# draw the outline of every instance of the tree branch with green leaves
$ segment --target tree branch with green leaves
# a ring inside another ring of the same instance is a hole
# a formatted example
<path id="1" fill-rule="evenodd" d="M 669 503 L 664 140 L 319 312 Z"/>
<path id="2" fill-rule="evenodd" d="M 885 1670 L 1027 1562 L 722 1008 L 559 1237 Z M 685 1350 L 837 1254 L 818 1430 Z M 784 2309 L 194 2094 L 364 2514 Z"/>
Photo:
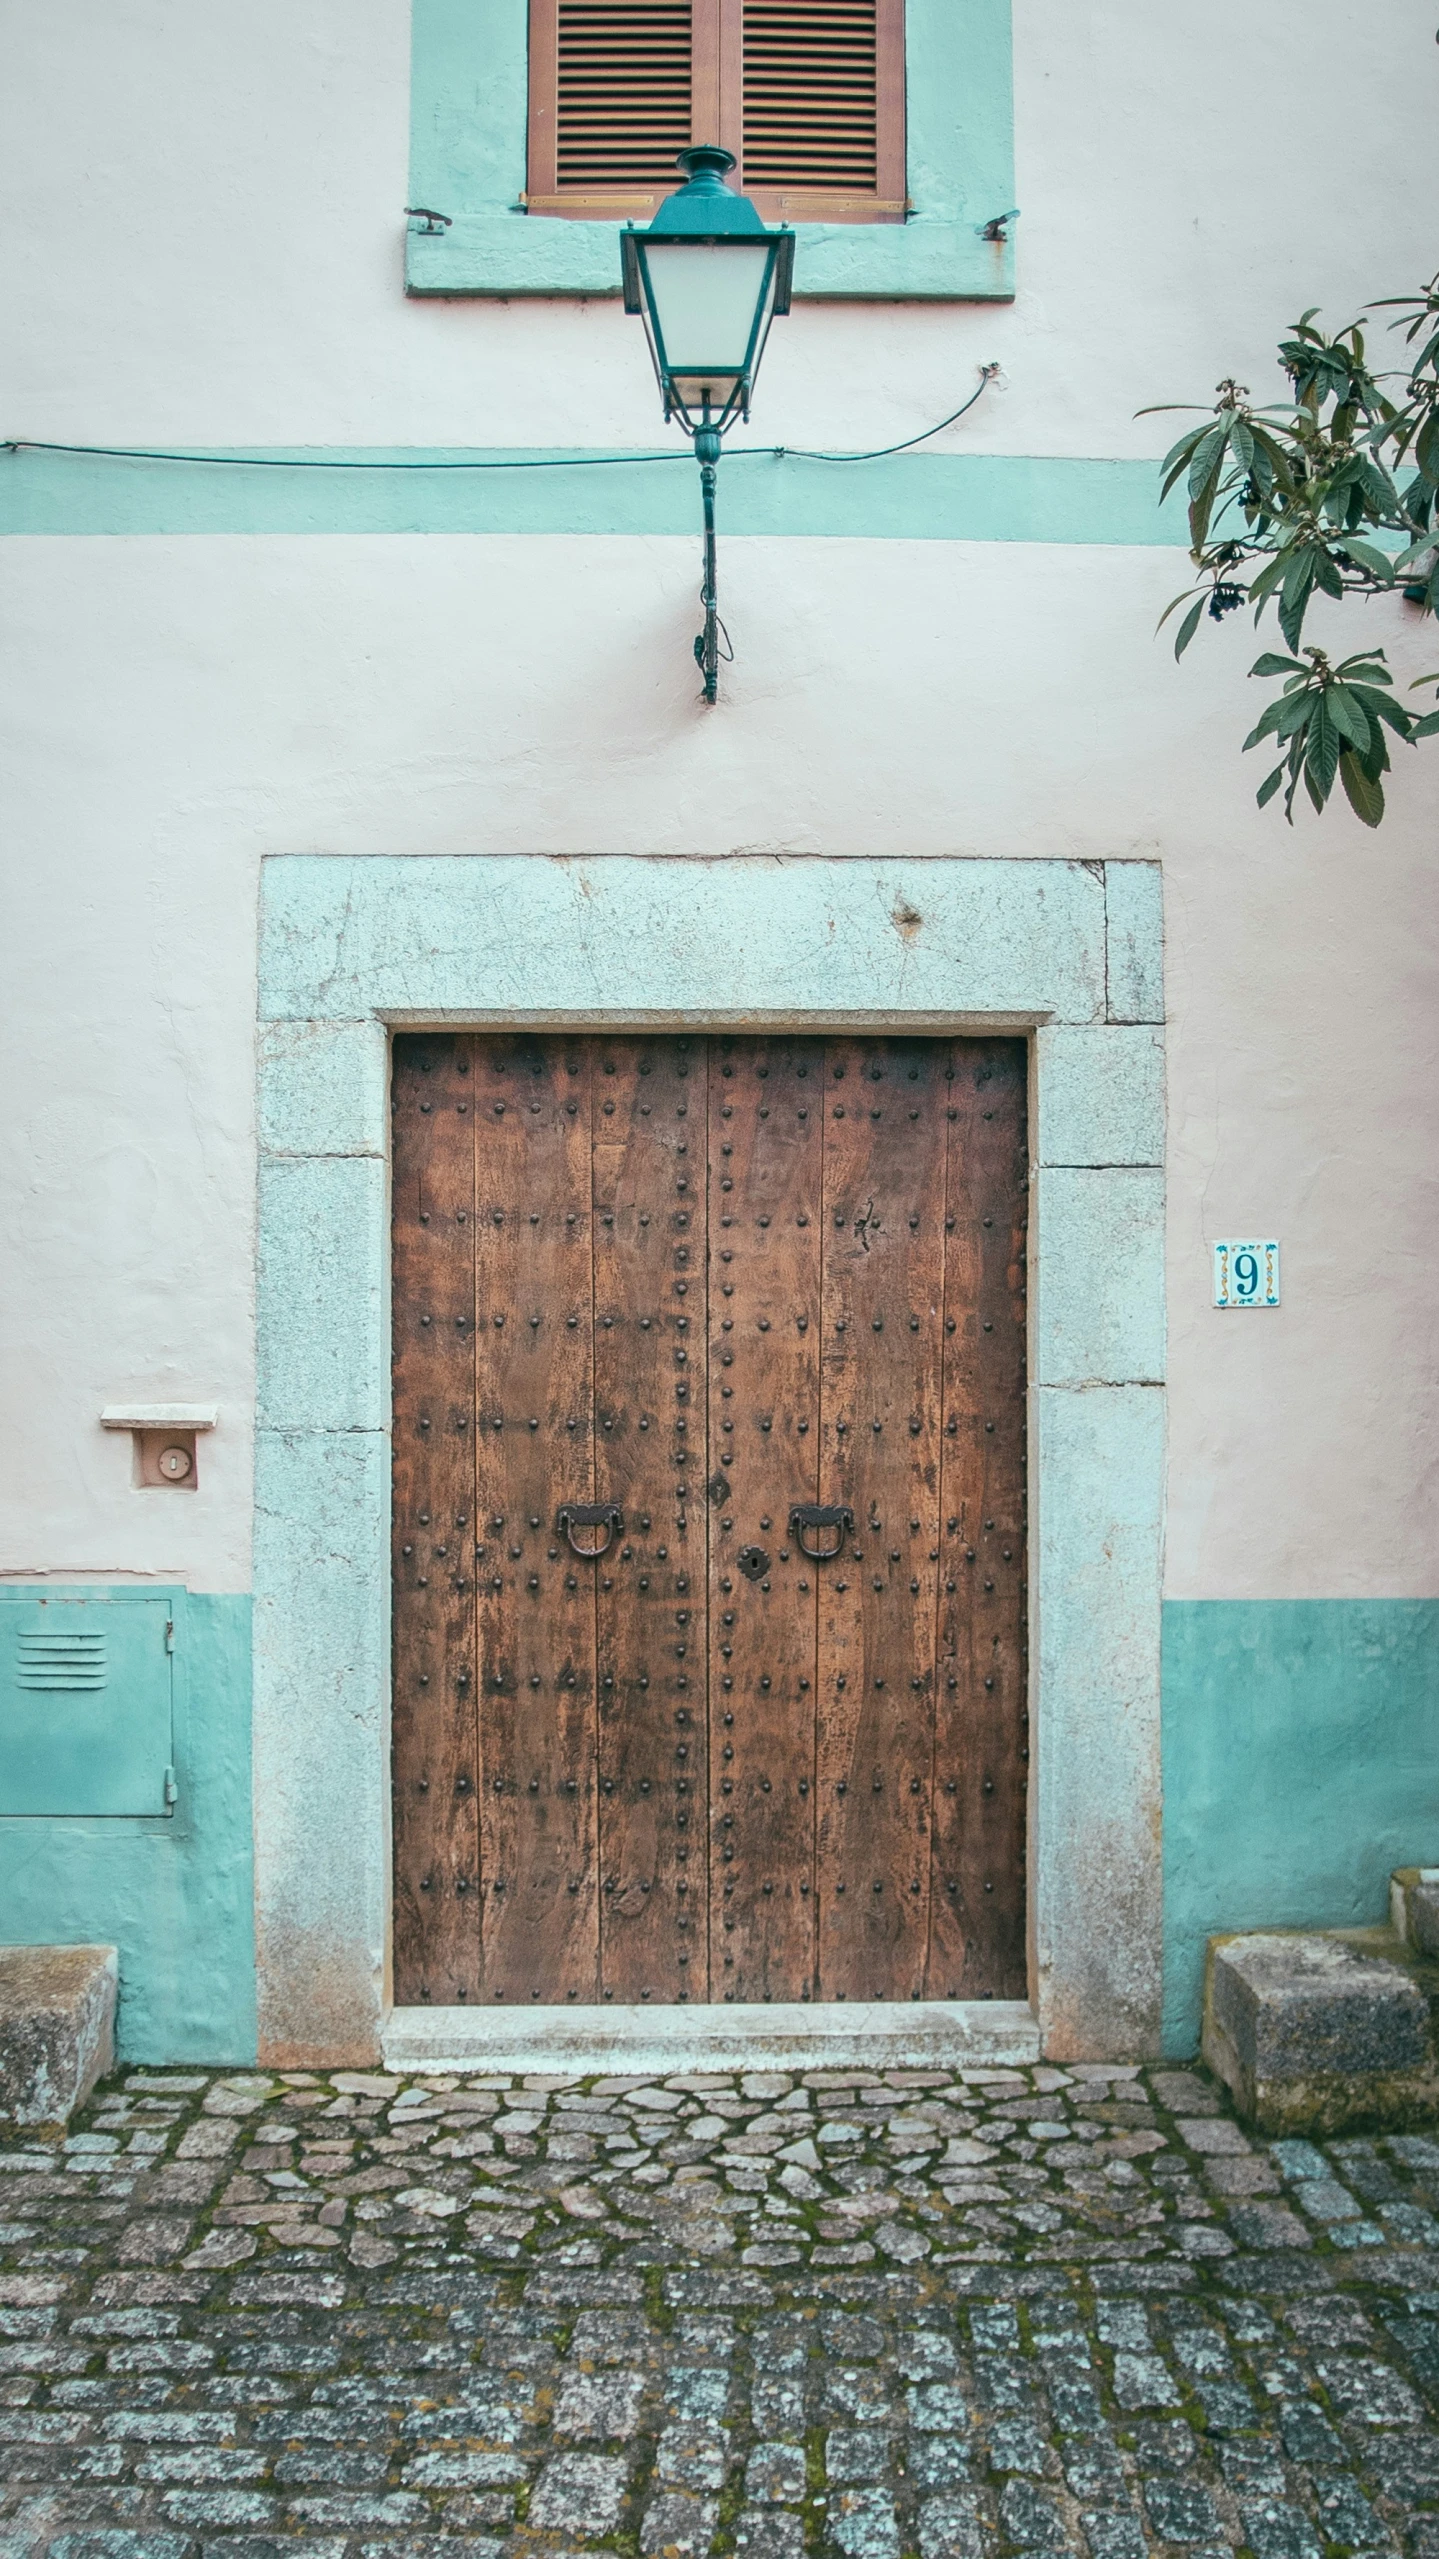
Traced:
<path id="1" fill-rule="evenodd" d="M 1383 775 L 1391 768 L 1386 732 L 1408 745 L 1439 732 L 1439 709 L 1420 715 L 1399 700 L 1383 648 L 1372 648 L 1338 662 L 1302 637 L 1313 599 L 1401 593 L 1428 614 L 1439 610 L 1439 277 L 1421 292 L 1370 306 L 1394 311 L 1408 351 L 1407 365 L 1381 374 L 1371 369 L 1359 321 L 1327 338 L 1309 309 L 1277 350 L 1293 394 L 1287 403 L 1255 408 L 1245 386 L 1226 379 L 1211 410 L 1173 446 L 1162 465 L 1162 497 L 1185 480 L 1196 582 L 1171 602 L 1160 622 L 1185 607 L 1174 646 L 1181 658 L 1206 614 L 1216 622 L 1249 604 L 1258 623 L 1272 604 L 1289 656 L 1266 651 L 1250 674 L 1284 683 L 1245 742 L 1246 751 L 1271 739 L 1282 755 L 1257 792 L 1260 807 L 1282 790 L 1290 824 L 1300 784 L 1321 812 L 1337 779 L 1362 822 L 1377 827 L 1384 815 Z M 1408 688 L 1439 687 L 1434 674 Z"/>

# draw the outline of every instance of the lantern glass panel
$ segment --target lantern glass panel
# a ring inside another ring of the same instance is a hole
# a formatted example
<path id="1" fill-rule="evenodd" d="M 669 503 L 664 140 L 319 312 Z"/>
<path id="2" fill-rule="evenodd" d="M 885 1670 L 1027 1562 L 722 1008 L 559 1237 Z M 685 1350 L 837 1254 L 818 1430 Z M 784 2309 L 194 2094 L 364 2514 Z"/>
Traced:
<path id="1" fill-rule="evenodd" d="M 720 403 L 749 368 L 752 347 L 757 358 L 756 306 L 769 300 L 771 245 L 767 239 L 714 242 L 657 239 L 651 236 L 644 243 L 650 290 L 665 363 L 680 399 L 698 406 L 707 391 Z"/>

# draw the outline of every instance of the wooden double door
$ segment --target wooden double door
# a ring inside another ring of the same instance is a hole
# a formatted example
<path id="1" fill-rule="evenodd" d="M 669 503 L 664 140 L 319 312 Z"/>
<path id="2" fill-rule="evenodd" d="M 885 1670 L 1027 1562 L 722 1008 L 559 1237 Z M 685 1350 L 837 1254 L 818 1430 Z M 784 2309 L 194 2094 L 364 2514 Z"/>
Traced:
<path id="1" fill-rule="evenodd" d="M 1021 1998 L 1025 1991 L 1025 1044 L 1015 1039 L 563 1035 L 397 1035 L 393 1063 L 394 1423 L 394 1972 L 401 2003 Z"/>

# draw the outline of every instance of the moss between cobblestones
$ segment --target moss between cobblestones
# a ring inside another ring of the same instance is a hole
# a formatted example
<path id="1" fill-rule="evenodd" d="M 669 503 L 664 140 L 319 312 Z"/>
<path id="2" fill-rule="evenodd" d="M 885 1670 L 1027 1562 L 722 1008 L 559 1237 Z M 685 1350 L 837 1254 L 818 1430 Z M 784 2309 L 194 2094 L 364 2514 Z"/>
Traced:
<path id="1" fill-rule="evenodd" d="M 615 2297 L 616 2280 L 633 2287 L 634 2307 L 661 2363 L 685 2359 L 681 2320 L 703 2319 L 705 2303 L 738 2301 L 730 2360 L 742 2389 L 747 2383 L 761 2318 L 797 2315 L 812 2324 L 808 2370 L 821 2383 L 836 2358 L 818 2334 L 821 2307 L 846 2305 L 854 2317 L 883 2321 L 887 2343 L 879 2362 L 850 2359 L 882 2379 L 898 2414 L 903 2394 L 890 2366 L 908 2331 L 894 2332 L 896 2316 L 955 2339 L 974 2457 L 971 2467 L 986 2551 L 994 2540 L 993 2497 L 1002 2473 L 986 2481 L 983 2454 L 1000 2411 L 980 2405 L 974 2375 L 987 2363 L 1011 2372 L 1042 2418 L 1054 2378 L 1043 2342 L 1042 2303 L 1066 2301 L 1089 2356 L 1089 2380 L 1099 2387 L 1113 2466 L 1099 2491 L 1060 2484 L 1084 2442 L 1051 2416 L 1042 2429 L 1048 2485 L 1004 2491 L 1003 2517 L 1022 2559 L 1040 2559 L 1033 2532 L 1046 2529 L 1078 2552 L 1086 2547 L 1085 2495 L 1118 2498 L 1110 2508 L 1147 2549 L 1154 2539 L 1140 2495 L 1149 2466 L 1184 2451 L 1183 2477 L 1202 2483 L 1220 2517 L 1229 2547 L 1253 2550 L 1254 2559 L 1298 2559 L 1305 2548 L 1332 2553 L 1391 2546 L 1383 2537 L 1409 2528 L 1414 2559 L 1439 2551 L 1439 2513 L 1426 2526 L 1421 2509 L 1439 2507 L 1439 2437 L 1420 2397 L 1399 2397 L 1402 2372 L 1432 2398 L 1439 2377 L 1439 2225 L 1426 2217 L 1439 2196 L 1439 2143 L 1418 2142 L 1416 2159 L 1389 2149 L 1347 2162 L 1342 2144 L 1320 2158 L 1327 2180 L 1298 2176 L 1295 2161 L 1246 2143 L 1213 2091 L 1195 2073 L 1157 2072 L 1120 2090 L 1051 2071 L 1026 2097 L 1019 2073 L 986 2083 L 952 2081 L 938 2093 L 955 2116 L 967 2115 L 1005 2145 L 947 2176 L 940 2139 L 919 2174 L 906 2176 L 906 2156 L 888 2155 L 888 2119 L 904 2107 L 908 2119 L 901 2154 L 919 2121 L 908 2113 L 928 2092 L 909 2083 L 878 2109 L 859 2108 L 853 2078 L 848 2093 L 825 2089 L 844 2119 L 864 2122 L 865 2138 L 854 2157 L 831 2159 L 819 2176 L 825 2193 L 779 2223 L 760 2209 L 761 2199 L 724 2192 L 722 2160 L 715 2168 L 716 2199 L 704 2209 L 737 2225 L 734 2247 L 698 2256 L 685 2245 L 685 2224 L 659 2209 L 676 2191 L 665 2177 L 641 2190 L 624 2171 L 607 2186 L 602 2150 L 589 2162 L 549 2161 L 549 2134 L 562 2123 L 573 2141 L 579 2119 L 549 2111 L 541 2092 L 499 2088 L 496 2113 L 467 2115 L 468 2127 L 484 2127 L 496 2146 L 460 2162 L 428 2151 L 443 2134 L 444 2101 L 476 2087 L 458 2076 L 420 2081 L 437 2112 L 401 2108 L 394 2126 L 388 2101 L 352 2099 L 350 2112 L 330 2112 L 344 2092 L 322 2074 L 273 2076 L 262 2102 L 241 2116 L 206 2109 L 236 2103 L 257 2074 L 133 2074 L 98 2091 L 65 2150 L 46 2146 L 31 2189 L 32 2212 L 0 2202 L 0 2559 L 20 2533 L 27 2553 L 65 2544 L 65 2559 L 148 2559 L 162 2549 L 215 2559 L 226 2549 L 263 2559 L 247 2532 L 260 2509 L 272 2534 L 309 2534 L 304 2497 L 266 2473 L 284 2445 L 263 2427 L 265 2371 L 290 2394 L 297 2428 L 283 2440 L 304 2450 L 306 2410 L 333 2408 L 324 2391 L 345 2380 L 361 2391 L 356 2441 L 375 2433 L 384 2494 L 408 2499 L 405 2555 L 429 2539 L 503 2531 L 505 2518 L 529 2543 L 529 2477 L 550 2456 L 555 2380 L 575 2355 L 579 2303 Z M 520 2373 L 529 2417 L 521 2441 L 528 2477 L 520 2490 L 406 2489 L 405 2472 L 430 2438 L 401 2431 L 406 2414 L 439 2407 L 464 2380 Z M 506 2093 L 542 2115 L 539 2134 L 514 2144 L 515 2175 L 499 2181 L 510 2204 L 536 2211 L 533 2227 L 507 2256 L 462 2232 L 456 2215 L 439 2221 L 377 2195 L 378 2214 L 357 2233 L 353 2195 L 341 2191 L 369 2159 L 394 2163 L 399 2184 L 465 2190 L 495 2185 L 488 2164 L 501 2160 Z M 897 2271 L 879 2254 L 862 2267 L 828 2269 L 805 2262 L 833 2205 L 867 2184 L 870 2191 L 897 2189 L 892 2218 L 935 2242 L 931 2257 Z M 1130 2302 L 1151 2354 L 1167 2371 L 1175 2405 L 1149 2415 L 1122 2406 L 1114 2393 L 1116 2348 L 1099 2337 L 1117 2301 Z M 587 2537 L 591 2548 L 643 2559 L 643 2505 L 654 2477 L 658 2445 L 653 2423 L 645 2419 L 629 2448 L 603 2447 L 603 2458 L 628 2462 L 628 2501 L 620 2525 Z M 184 2454 L 200 2468 L 182 2471 L 179 2451 L 122 2428 L 154 2411 L 177 2420 L 192 2414 L 223 2422 L 246 2466 L 244 2490 L 226 2486 L 208 2435 Z M 1324 2416 L 1344 2457 L 1340 2471 L 1290 2459 L 1270 2420 L 1266 2380 Z M 1223 2342 L 1249 2423 L 1235 2426 L 1236 2407 L 1217 2420 L 1203 2383 L 1175 2349 L 1175 2336 L 1199 2332 Z M 806 2422 L 806 2492 L 799 2510 L 810 2559 L 833 2549 L 834 2510 L 825 2503 L 824 2425 Z M 1256 2199 L 1286 2216 L 1290 2245 L 1261 2245 L 1245 2236 L 1246 2199 L 1227 2192 L 1214 2162 L 1248 2161 L 1245 2173 L 1273 2191 Z M 211 2158 L 212 2189 L 203 2195 L 207 2162 L 191 2158 L 186 2196 L 173 2184 L 181 2133 L 195 2122 L 233 2122 L 235 2139 L 228 2159 Z M 719 2546 L 729 2550 L 743 2502 L 743 2463 L 754 2430 L 733 2411 L 732 2462 L 719 2502 Z M 602 2226 L 548 2211 L 545 2201 L 559 2175 L 607 2198 Z M 916 2437 L 907 2467 L 894 2477 L 898 2551 L 918 2548 Z M 1329 2387 L 1330 2350 L 1300 2329 L 1311 2296 L 1331 2304 L 1347 2398 Z M 1363 2522 L 1352 2498 L 1369 2497 L 1372 2520 L 1356 2539 L 1335 2539 L 1318 2504 L 1337 2475 L 1351 2501 L 1325 2510 Z M 79 2467 L 17 2432 L 33 2415 L 78 2428 Z M 800 2263 L 771 2269 L 745 2269 L 741 2256 L 750 2230 L 800 2247 Z M 1274 2464 L 1285 2494 L 1265 2489 L 1273 2524 L 1231 2458 L 1247 2446 Z M 251 2238 L 254 2252 L 233 2268 L 207 2270 L 195 2255 L 209 2233 Z M 162 2139 L 150 2165 L 140 2154 L 127 2192 L 128 2161 L 120 2149 L 86 2151 L 86 2140 L 127 2140 L 149 2123 Z M 291 2309 L 247 2301 L 247 2279 L 275 2277 L 302 2296 Z M 966 2177 L 1001 2189 L 1008 2202 L 1000 2208 L 942 2194 L 941 2185 Z M 341 2139 L 359 2146 L 342 2168 L 305 2169 L 304 2150 Z M 400 2523 L 362 2525 L 365 2553 L 401 2555 Z M 1058 2169 L 1026 2126 L 1061 2119 L 1070 2127 Z M 379 2234 L 390 2262 L 371 2271 L 348 2253 L 362 2233 Z M 290 2233 L 245 2221 L 250 2210 L 280 2211 L 289 2192 L 298 2216 Z M 314 2216 L 328 2192 L 341 2208 L 332 2246 L 319 2246 Z M 1357 2189 L 1346 2224 L 1323 2221 L 1349 2166 Z M 1227 2153 L 1193 2148 L 1194 2125 L 1229 2125 Z M 649 2151 L 684 2134 L 638 2119 L 636 2145 Z M 360 2544 L 328 2523 L 325 2559 L 356 2555 Z M 295 2131 L 295 2149 L 254 2143 L 253 2135 L 278 2123 Z M 347 2283 L 349 2307 L 327 2309 L 321 2295 L 335 2275 Z M 1017 2330 L 985 2316 L 989 2299 L 1018 2308 Z M 0 2182 L 20 2189 L 29 2173 L 3 2174 L 14 2145 L 0 2151 Z M 1093 2559 L 1112 2559 L 1109 2551 L 1097 2523 L 1088 2534 Z M 520 2354 L 521 2336 L 507 2343 L 504 2322 L 518 2319 L 533 2344 Z M 404 2148 L 385 2149 L 408 2119 L 409 2133 L 431 2130 Z M 1410 2219 L 1401 2225 L 1368 2218 L 1370 2204 L 1380 2216 L 1397 2204 Z M 84 2480 L 79 2471 L 101 2457 L 116 2475 Z M 1367 2234 L 1370 2245 L 1340 2246 L 1330 2229 Z M 188 2238 L 171 2247 L 163 2226 L 189 2222 Z M 254 2365 L 250 2348 L 267 2344 L 275 2350 L 269 2366 Z M 266 2183 L 274 2175 L 294 2177 L 298 2158 L 303 2178 L 291 2188 Z M 346 2499 L 337 2452 L 333 2498 Z M 1379 2416 L 1357 2415 L 1367 2389 Z M 194 2364 L 194 2350 L 212 2347 L 214 2362 Z M 764 2172 L 765 2162 L 751 2158 L 746 2182 Z M 1031 2213 L 1031 2223 L 1013 2221 L 1009 2205 Z M 118 2436 L 103 2432 L 112 2416 L 124 2422 Z M 565 2093 L 596 2094 L 593 2080 Z M 1275 2315 L 1256 2312 L 1260 2294 Z M 1108 2178 L 1111 2158 L 1125 2173 Z M 1184 2510 L 1170 2498 L 1170 2520 Z"/>
<path id="2" fill-rule="evenodd" d="M 804 2440 L 806 2483 L 806 2495 L 802 2511 L 807 2549 L 817 2551 L 821 2548 L 824 2528 L 827 2485 L 824 2429 L 816 2427 L 807 2430 Z"/>
<path id="3" fill-rule="evenodd" d="M 711 2548 L 716 2555 L 734 2551 L 735 2527 L 744 2502 L 744 2479 L 742 2463 L 731 2468 L 719 2493 L 716 2528 Z"/>

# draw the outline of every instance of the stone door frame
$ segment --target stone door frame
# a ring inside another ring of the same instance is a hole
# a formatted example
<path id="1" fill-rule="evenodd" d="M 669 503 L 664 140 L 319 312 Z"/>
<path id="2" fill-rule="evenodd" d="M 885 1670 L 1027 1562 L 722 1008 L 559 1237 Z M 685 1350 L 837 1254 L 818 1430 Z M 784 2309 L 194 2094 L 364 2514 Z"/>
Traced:
<path id="1" fill-rule="evenodd" d="M 1132 2058 L 1158 2050 L 1161 1960 L 1159 1665 L 1165 1418 L 1162 885 L 1158 864 L 846 857 L 285 857 L 263 863 L 260 918 L 254 1806 L 260 2057 L 277 2067 L 374 2060 L 389 2007 L 389 1032 L 398 1026 L 746 1029 L 1030 1033 L 1030 2000 L 1052 2058 Z"/>

